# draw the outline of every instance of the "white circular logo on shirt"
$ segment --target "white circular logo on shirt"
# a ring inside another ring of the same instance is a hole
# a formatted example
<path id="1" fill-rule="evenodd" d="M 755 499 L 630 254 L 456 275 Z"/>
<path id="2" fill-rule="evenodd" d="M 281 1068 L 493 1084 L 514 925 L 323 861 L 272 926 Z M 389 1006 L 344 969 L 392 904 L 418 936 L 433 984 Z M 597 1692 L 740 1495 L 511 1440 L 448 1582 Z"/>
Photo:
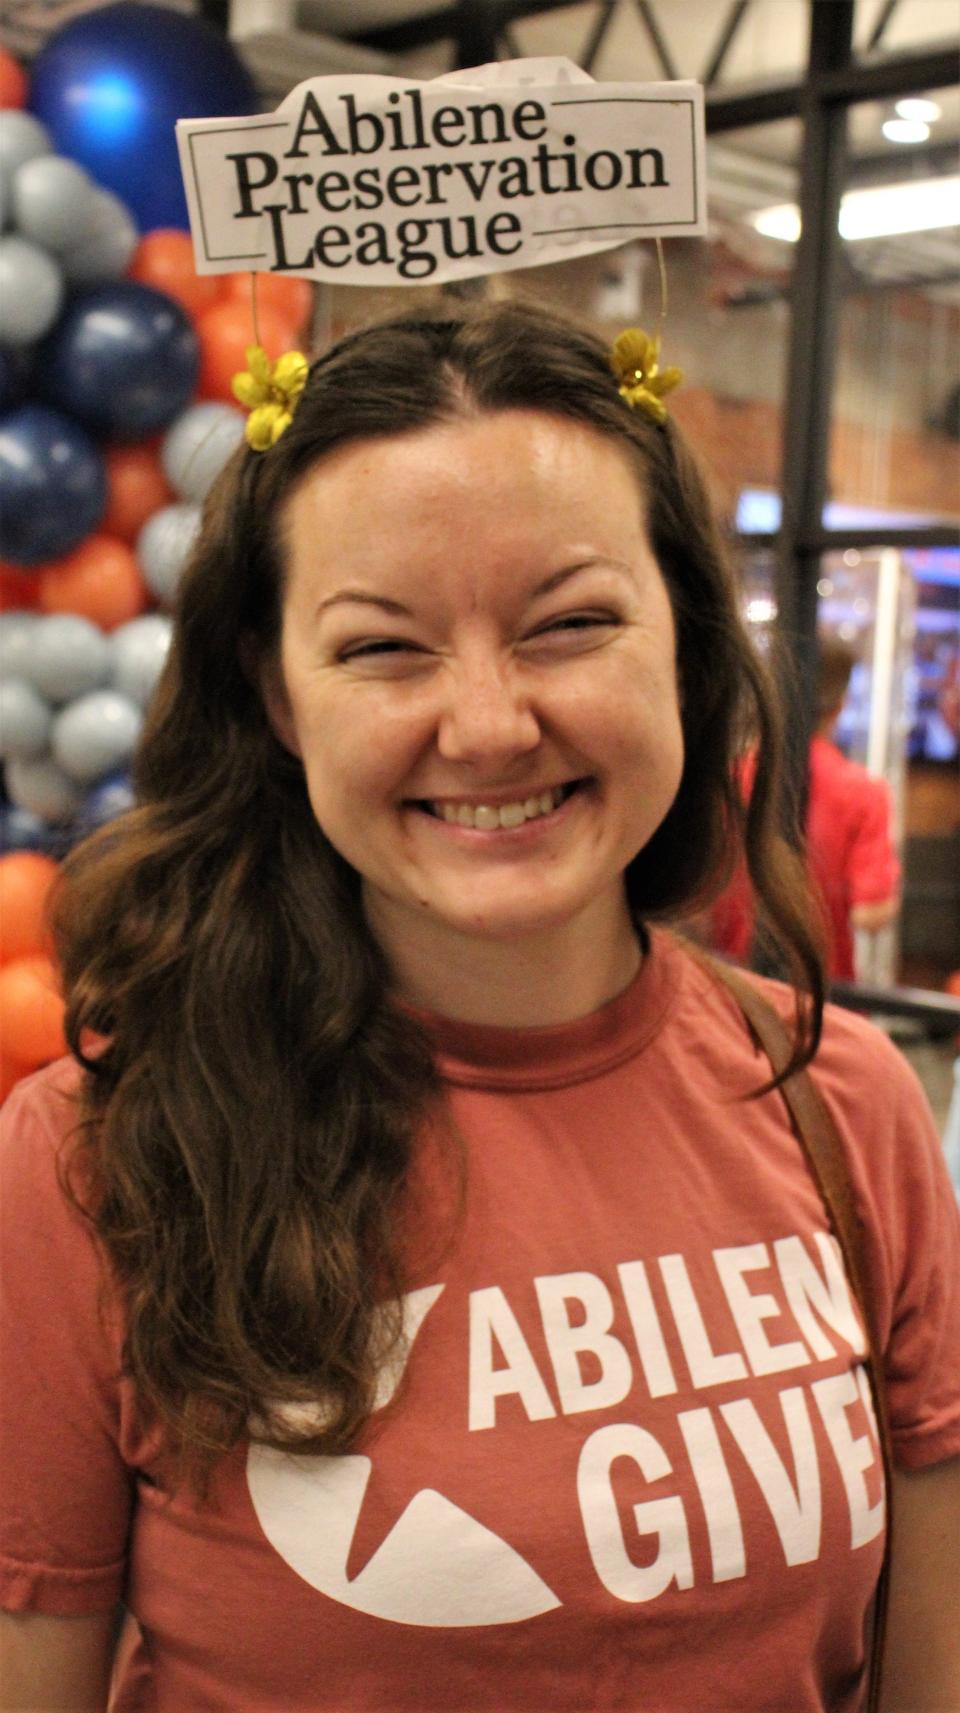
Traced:
<path id="1" fill-rule="evenodd" d="M 247 1482 L 257 1518 L 268 1541 L 290 1568 L 319 1592 L 354 1610 L 392 1622 L 431 1627 L 480 1626 L 518 1622 L 556 1608 L 562 1603 L 532 1568 L 508 1543 L 434 1489 L 424 1488 L 414 1496 L 363 1569 L 351 1580 L 345 1572 L 373 1466 L 368 1456 L 297 1457 L 254 1442 L 247 1457 Z M 394 1395 L 418 1331 L 445 1287 L 437 1284 L 408 1294 L 404 1299 L 401 1356 L 382 1374 L 375 1407 L 383 1408 Z"/>

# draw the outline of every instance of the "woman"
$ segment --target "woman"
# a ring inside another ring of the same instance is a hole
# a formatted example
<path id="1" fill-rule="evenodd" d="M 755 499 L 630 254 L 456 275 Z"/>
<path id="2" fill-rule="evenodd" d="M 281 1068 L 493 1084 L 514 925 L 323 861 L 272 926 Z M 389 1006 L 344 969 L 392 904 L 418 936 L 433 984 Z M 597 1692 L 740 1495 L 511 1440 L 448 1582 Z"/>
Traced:
<path id="1" fill-rule="evenodd" d="M 60 927 L 75 1065 L 59 1065 L 22 1086 L 7 1107 L 8 1314 L 19 1335 L 7 1362 L 10 1458 L 6 1604 L 13 1707 L 101 1708 L 115 1602 L 130 1611 L 114 1706 L 173 1710 L 555 1710 L 852 1709 L 862 1706 L 864 1635 L 883 1549 L 883 1499 L 860 1327 L 819 1195 L 738 1007 L 659 922 L 709 896 L 739 813 L 733 773 L 742 716 L 762 735 L 744 842 L 759 897 L 811 995 L 796 1006 L 794 1066 L 810 1060 L 841 1133 L 868 1243 L 899 1464 L 887 1709 L 946 1707 L 957 1667 L 949 1571 L 960 1440 L 956 1215 L 922 1099 L 894 1050 L 859 1020 L 822 1011 L 815 955 L 771 821 L 775 728 L 698 479 L 674 427 L 629 407 L 594 339 L 539 310 L 504 304 L 434 319 L 405 318 L 349 336 L 315 365 L 291 424 L 267 452 L 241 451 L 212 496 L 139 768 L 140 808 L 79 849 L 69 863 Z"/>

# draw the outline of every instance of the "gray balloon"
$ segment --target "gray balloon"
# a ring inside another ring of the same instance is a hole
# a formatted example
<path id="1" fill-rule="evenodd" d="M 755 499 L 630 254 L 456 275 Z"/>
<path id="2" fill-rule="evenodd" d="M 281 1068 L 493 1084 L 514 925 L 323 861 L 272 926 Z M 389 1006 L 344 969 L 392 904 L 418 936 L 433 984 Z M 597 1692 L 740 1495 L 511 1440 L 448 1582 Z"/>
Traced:
<path id="1" fill-rule="evenodd" d="M 54 719 L 51 735 L 51 748 L 53 759 L 71 779 L 81 784 L 89 784 L 128 762 L 134 751 L 142 725 L 142 712 L 129 699 L 110 689 L 100 689 L 92 692 L 70 703 Z"/>
<path id="2" fill-rule="evenodd" d="M 164 438 L 161 449 L 161 460 L 170 484 L 184 501 L 201 503 L 218 475 L 244 437 L 246 418 L 242 412 L 225 403 L 208 402 L 191 406 L 176 419 Z"/>
<path id="3" fill-rule="evenodd" d="M 39 614 L 19 609 L 10 609 L 0 614 L 0 677 L 15 676 L 30 679 L 34 631 L 40 622 Z"/>
<path id="4" fill-rule="evenodd" d="M 44 249 L 17 234 L 0 236 L 0 344 L 23 346 L 34 343 L 48 331 L 59 315 L 64 295 L 63 275 L 57 263 Z"/>
<path id="5" fill-rule="evenodd" d="M 153 613 L 137 618 L 116 629 L 109 638 L 110 656 L 110 681 L 114 689 L 141 708 L 145 708 L 154 692 L 168 653 L 172 634 L 172 621 L 165 614 Z"/>
<path id="6" fill-rule="evenodd" d="M 184 503 L 161 508 L 144 525 L 137 538 L 136 555 L 145 579 L 154 596 L 164 605 L 172 606 L 183 570 L 197 536 L 201 515 L 199 505 Z"/>
<path id="7" fill-rule="evenodd" d="M 78 615 L 58 614 L 39 619 L 30 641 L 28 656 L 21 670 L 40 694 L 57 704 L 62 704 L 97 688 L 105 682 L 109 669 L 109 647 L 105 635 L 93 624 Z"/>
<path id="8" fill-rule="evenodd" d="M 72 820 L 81 806 L 84 793 L 49 757 L 36 760 L 12 760 L 6 764 L 5 775 L 7 793 L 11 802 L 17 807 L 25 809 L 47 822 L 58 823 Z"/>
<path id="9" fill-rule="evenodd" d="M 53 252 L 61 252 L 83 242 L 95 197 L 94 186 L 88 174 L 78 163 L 58 155 L 36 156 L 18 167 L 12 182 L 13 222 L 21 235 Z"/>
<path id="10" fill-rule="evenodd" d="M 61 253 L 59 259 L 68 282 L 72 285 L 87 285 L 121 277 L 125 272 L 139 241 L 139 231 L 125 204 L 110 191 L 93 186 L 93 195 L 88 207 L 86 230 L 80 239 Z"/>
<path id="11" fill-rule="evenodd" d="M 4 676 L 0 681 L 0 759 L 7 761 L 15 759 L 30 760 L 38 758 L 46 750 L 53 716 L 51 707 L 25 679 Z"/>
<path id="12" fill-rule="evenodd" d="M 25 112 L 15 109 L 3 111 L 3 123 L 0 127 L 0 174 L 11 177 L 23 163 L 38 156 L 53 153 L 53 143 L 50 133 L 36 118 Z"/>

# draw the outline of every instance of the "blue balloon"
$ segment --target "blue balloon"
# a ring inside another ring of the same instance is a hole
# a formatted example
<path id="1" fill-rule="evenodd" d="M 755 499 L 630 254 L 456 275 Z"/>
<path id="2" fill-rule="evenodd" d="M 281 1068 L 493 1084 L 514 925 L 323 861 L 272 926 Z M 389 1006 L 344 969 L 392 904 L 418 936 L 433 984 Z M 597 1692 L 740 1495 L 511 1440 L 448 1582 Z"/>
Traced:
<path id="1" fill-rule="evenodd" d="M 84 165 L 98 184 L 112 190 L 127 204 L 143 232 L 159 227 L 189 228 L 174 128 L 177 118 L 235 116 L 259 111 L 255 83 L 233 46 L 218 30 L 200 19 L 159 5 L 123 3 L 97 7 L 72 20 L 50 36 L 31 66 L 30 109 L 49 129 L 57 150 Z"/>
<path id="2" fill-rule="evenodd" d="M 133 281 L 117 281 L 97 286 L 73 298 L 46 340 L 38 348 L 37 372 L 46 397 L 99 435 L 118 440 L 137 441 L 166 427 L 182 410 L 194 392 L 199 372 L 199 343 L 187 312 L 168 295 Z"/>
<path id="3" fill-rule="evenodd" d="M 135 806 L 136 798 L 131 776 L 127 770 L 117 770 L 102 779 L 88 792 L 78 817 L 78 829 L 83 832 L 92 831 L 106 824 Z"/>
<path id="4" fill-rule="evenodd" d="M 38 565 L 74 549 L 101 522 L 107 503 L 106 471 L 101 453 L 80 425 L 58 412 L 31 402 L 0 417 L 0 557 L 22 566 Z"/>
<path id="5" fill-rule="evenodd" d="M 28 352 L 21 347 L 0 346 L 0 412 L 9 411 L 23 400 L 30 389 L 31 362 Z"/>
<path id="6" fill-rule="evenodd" d="M 39 851 L 50 854 L 58 854 L 63 841 L 58 835 L 59 830 L 54 828 L 31 811 L 12 804 L 3 804 L 0 808 L 0 853 L 25 850 Z"/>

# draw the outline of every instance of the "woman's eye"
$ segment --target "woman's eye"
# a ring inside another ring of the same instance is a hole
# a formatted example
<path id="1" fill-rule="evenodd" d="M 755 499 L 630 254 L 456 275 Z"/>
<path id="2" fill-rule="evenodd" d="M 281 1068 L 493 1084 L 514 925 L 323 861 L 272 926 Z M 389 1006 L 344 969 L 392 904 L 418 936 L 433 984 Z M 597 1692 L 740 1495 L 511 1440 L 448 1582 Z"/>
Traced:
<path id="1" fill-rule="evenodd" d="M 354 644 L 349 645 L 341 650 L 339 655 L 340 661 L 349 661 L 416 652 L 415 645 L 402 639 L 371 639 Z"/>
<path id="2" fill-rule="evenodd" d="M 615 626 L 619 621 L 612 613 L 587 612 L 563 615 L 550 621 L 535 633 L 535 637 L 542 636 L 584 633 L 594 629 Z"/>

